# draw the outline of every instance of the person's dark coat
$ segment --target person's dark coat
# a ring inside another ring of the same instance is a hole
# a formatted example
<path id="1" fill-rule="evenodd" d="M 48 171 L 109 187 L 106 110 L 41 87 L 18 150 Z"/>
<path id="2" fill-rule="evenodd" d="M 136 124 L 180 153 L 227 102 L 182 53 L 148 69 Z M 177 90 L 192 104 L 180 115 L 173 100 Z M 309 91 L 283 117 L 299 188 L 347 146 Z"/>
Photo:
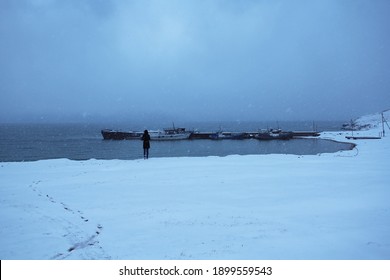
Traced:
<path id="1" fill-rule="evenodd" d="M 150 135 L 149 135 L 147 130 L 145 130 L 143 135 L 141 139 L 143 140 L 143 148 L 145 149 L 149 149 L 150 147 Z"/>

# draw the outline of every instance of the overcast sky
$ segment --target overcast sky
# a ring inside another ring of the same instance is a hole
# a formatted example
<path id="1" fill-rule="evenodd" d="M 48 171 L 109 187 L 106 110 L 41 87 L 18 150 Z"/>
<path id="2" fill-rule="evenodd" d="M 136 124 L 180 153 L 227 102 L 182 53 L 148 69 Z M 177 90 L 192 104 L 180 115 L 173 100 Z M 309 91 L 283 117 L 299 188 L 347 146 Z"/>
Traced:
<path id="1" fill-rule="evenodd" d="M 34 120 L 58 121 L 127 120 L 147 118 L 165 118 L 179 122 L 183 120 L 311 120 L 344 120 L 390 108 L 390 0 L 166 0 L 0 0 L 0 122 Z"/>

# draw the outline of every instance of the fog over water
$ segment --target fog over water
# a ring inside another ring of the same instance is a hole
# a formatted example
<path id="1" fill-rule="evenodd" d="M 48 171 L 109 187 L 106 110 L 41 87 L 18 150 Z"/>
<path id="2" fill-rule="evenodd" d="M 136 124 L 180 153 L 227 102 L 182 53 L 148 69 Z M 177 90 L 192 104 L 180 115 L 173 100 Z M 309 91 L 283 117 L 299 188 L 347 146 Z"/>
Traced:
<path id="1" fill-rule="evenodd" d="M 384 0 L 268 0 L 213 0 L 209 1 L 155 0 L 67 0 L 0 0 L 0 122 L 125 122 L 131 120 L 207 121 L 272 120 L 347 120 L 366 114 L 390 108 L 390 1 Z"/>

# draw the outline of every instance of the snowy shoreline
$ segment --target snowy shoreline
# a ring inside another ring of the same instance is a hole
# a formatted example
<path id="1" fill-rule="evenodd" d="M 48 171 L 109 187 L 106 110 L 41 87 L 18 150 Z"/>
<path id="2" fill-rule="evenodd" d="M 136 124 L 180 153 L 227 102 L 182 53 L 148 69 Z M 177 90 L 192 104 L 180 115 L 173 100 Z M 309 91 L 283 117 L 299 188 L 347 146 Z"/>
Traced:
<path id="1" fill-rule="evenodd" d="M 336 132 L 323 132 L 320 138 L 358 145 L 351 150 L 329 154 L 307 155 L 262 155 L 192 158 L 154 158 L 147 160 L 100 160 L 72 161 L 64 159 L 20 163 L 10 162 L 0 164 L 0 259 L 288 259 L 390 259 L 390 207 L 388 201 L 390 176 L 388 171 L 390 151 L 389 136 L 376 140 L 345 140 L 350 131 Z M 370 129 L 353 133 L 364 136 L 378 136 L 382 129 L 379 123 L 380 115 L 376 114 L 360 118 L 359 122 L 372 124 Z M 386 112 L 387 120 L 390 114 Z"/>

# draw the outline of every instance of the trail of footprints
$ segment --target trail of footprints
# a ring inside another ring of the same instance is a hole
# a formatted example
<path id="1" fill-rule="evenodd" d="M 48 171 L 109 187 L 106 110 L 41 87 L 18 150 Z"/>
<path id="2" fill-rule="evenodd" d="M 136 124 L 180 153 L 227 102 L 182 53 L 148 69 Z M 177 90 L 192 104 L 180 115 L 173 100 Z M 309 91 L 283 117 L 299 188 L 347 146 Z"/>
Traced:
<path id="1" fill-rule="evenodd" d="M 30 187 L 33 191 L 37 193 L 37 195 L 41 197 L 45 196 L 49 201 L 53 203 L 57 203 L 57 202 L 52 196 L 48 195 L 49 194 L 43 195 L 42 193 L 37 187 L 37 185 L 42 181 L 34 181 L 33 184 L 30 185 Z M 64 209 L 65 210 L 73 214 L 77 214 L 84 222 L 88 222 L 90 220 L 86 218 L 85 217 L 81 211 L 75 211 L 73 210 L 63 202 L 60 202 L 60 203 Z"/>
<path id="2" fill-rule="evenodd" d="M 75 250 L 80 249 L 86 248 L 88 246 L 92 246 L 96 245 L 100 242 L 94 239 L 101 234 L 103 229 L 102 225 L 98 224 L 95 229 L 95 233 L 90 236 L 85 240 L 76 243 L 67 250 L 67 253 L 58 253 L 50 259 L 64 259 L 68 256 Z M 34 181 L 29 187 L 41 197 L 45 197 L 52 203 L 58 203 L 53 197 L 47 194 L 45 196 L 37 187 L 41 181 Z M 65 211 L 67 211 L 74 215 L 76 215 L 85 222 L 89 222 L 89 219 L 85 217 L 83 213 L 79 210 L 76 211 L 70 208 L 69 206 L 62 202 L 59 202 Z M 66 236 L 71 235 L 71 231 L 69 234 L 64 235 Z M 99 246 L 99 249 L 103 250 L 103 248 Z"/>

